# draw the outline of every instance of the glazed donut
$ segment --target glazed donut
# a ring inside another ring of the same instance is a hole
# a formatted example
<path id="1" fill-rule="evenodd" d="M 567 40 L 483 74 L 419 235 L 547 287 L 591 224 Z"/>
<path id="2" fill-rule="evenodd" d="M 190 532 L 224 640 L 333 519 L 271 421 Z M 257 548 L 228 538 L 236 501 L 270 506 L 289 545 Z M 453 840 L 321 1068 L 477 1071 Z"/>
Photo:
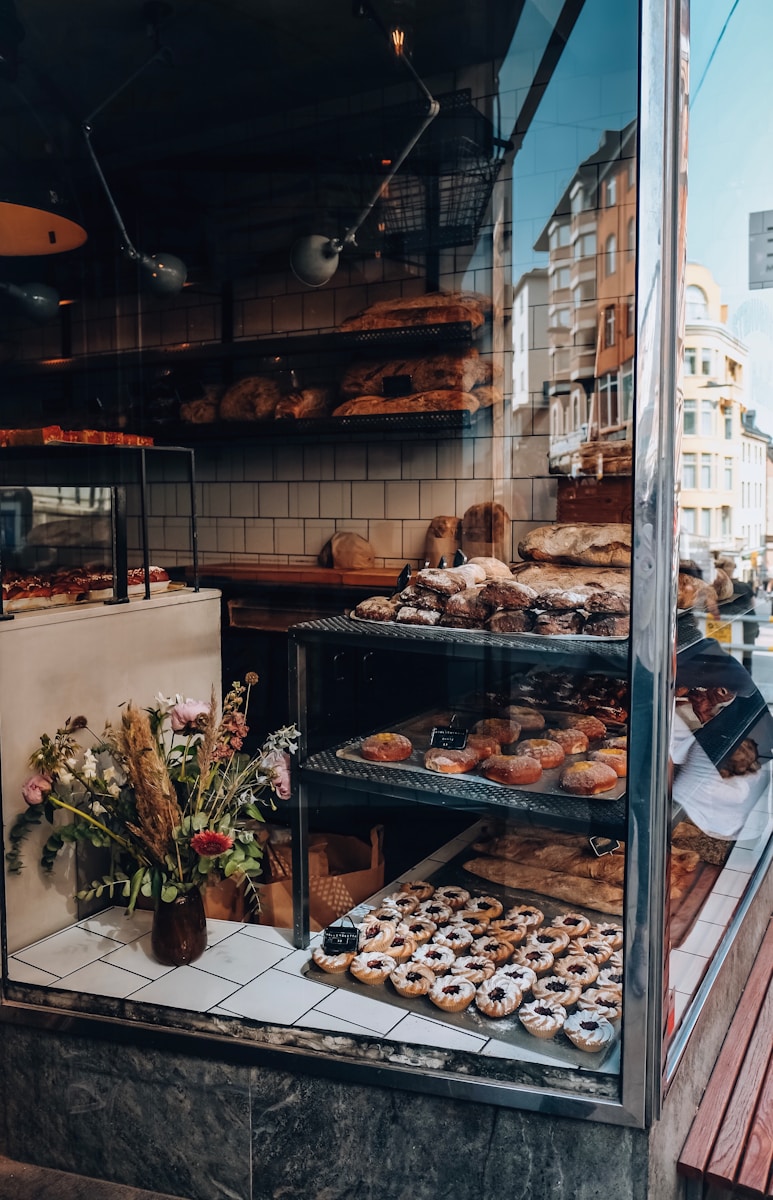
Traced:
<path id="1" fill-rule="evenodd" d="M 411 741 L 403 735 L 389 732 L 381 732 L 367 737 L 360 743 L 360 752 L 367 761 L 387 762 L 403 761 L 411 755 L 413 748 Z"/>
<path id="2" fill-rule="evenodd" d="M 566 1019 L 563 1027 L 563 1031 L 572 1043 L 578 1048 L 588 1052 L 599 1052 L 609 1046 L 614 1039 L 614 1030 L 612 1024 L 602 1016 L 597 1016 L 587 1011 L 579 1010 Z"/>
<path id="3" fill-rule="evenodd" d="M 355 956 L 349 967 L 350 973 L 361 982 L 370 985 L 382 984 L 396 968 L 397 963 L 391 956 L 384 954 L 363 952 Z"/>
<path id="4" fill-rule="evenodd" d="M 501 916 L 503 911 L 503 905 L 496 897 L 485 895 L 473 896 L 464 910 L 465 913 L 476 913 L 486 917 L 489 921 L 497 918 Z"/>
<path id="5" fill-rule="evenodd" d="M 563 728 L 576 728 L 582 731 L 590 741 L 604 738 L 607 732 L 607 726 L 598 718 L 590 715 L 576 714 L 566 714 L 560 718 L 560 723 Z"/>
<path id="6" fill-rule="evenodd" d="M 522 991 L 515 980 L 495 975 L 484 981 L 478 986 L 475 997 L 475 1003 L 478 1010 L 486 1016 L 496 1019 L 510 1015 L 517 1009 L 522 999 Z"/>
<path id="7" fill-rule="evenodd" d="M 542 763 L 536 758 L 523 754 L 518 753 L 511 755 L 494 755 L 481 762 L 481 772 L 487 779 L 510 786 L 523 786 L 537 782 L 542 774 Z"/>
<path id="8" fill-rule="evenodd" d="M 571 954 L 555 961 L 555 973 L 560 976 L 579 983 L 584 987 L 595 983 L 599 972 L 599 968 L 592 958 L 578 954 Z"/>
<path id="9" fill-rule="evenodd" d="M 437 902 L 447 906 L 454 912 L 461 910 L 465 908 L 470 899 L 470 893 L 465 889 L 451 885 L 437 887 L 434 898 Z"/>
<path id="10" fill-rule="evenodd" d="M 564 761 L 565 753 L 563 749 L 558 743 L 547 738 L 540 738 L 536 739 L 527 739 L 517 745 L 515 755 L 526 755 L 539 761 L 544 769 L 550 769 L 558 766 Z"/>
<path id="11" fill-rule="evenodd" d="M 455 956 L 453 950 L 448 947 L 431 942 L 418 948 L 410 961 L 429 967 L 436 974 L 443 974 L 455 963 Z"/>
<path id="12" fill-rule="evenodd" d="M 452 915 L 452 911 L 449 906 L 437 902 L 434 898 L 420 903 L 419 907 L 414 916 L 424 918 L 434 922 L 435 926 L 444 924 L 448 922 Z"/>
<path id="13" fill-rule="evenodd" d="M 553 954 L 546 950 L 541 950 L 524 945 L 515 949 L 513 953 L 513 961 L 517 964 L 531 968 L 538 977 L 552 973 L 555 960 Z"/>
<path id="14" fill-rule="evenodd" d="M 522 993 L 525 994 L 531 992 L 534 985 L 537 979 L 536 973 L 529 967 L 511 961 L 496 969 L 495 974 L 492 978 L 497 977 L 509 979 L 515 981 Z"/>
<path id="15" fill-rule="evenodd" d="M 438 1007 L 446 1011 L 453 1012 L 462 1011 L 468 1007 L 475 997 L 476 993 L 475 985 L 462 975 L 437 977 L 428 993 L 429 1000 Z"/>
<path id="16" fill-rule="evenodd" d="M 612 953 L 612 947 L 605 941 L 599 937 L 586 936 L 573 939 L 569 946 L 570 953 L 584 955 L 592 959 L 599 968 L 608 961 Z"/>
<path id="17" fill-rule="evenodd" d="M 435 748 L 431 748 L 424 753 L 424 765 L 426 769 L 439 773 L 446 773 L 453 774 L 470 772 L 478 764 L 479 760 L 477 751 L 471 747 L 459 750 Z"/>
<path id="18" fill-rule="evenodd" d="M 556 957 L 566 950 L 570 942 L 570 935 L 567 931 L 554 927 L 541 927 L 530 934 L 526 941 L 527 947 L 548 951 Z"/>
<path id="19" fill-rule="evenodd" d="M 532 1035 L 543 1040 L 550 1039 L 563 1028 L 567 1019 L 566 1013 L 561 1004 L 554 1000 L 534 1000 L 522 1006 L 517 1013 L 523 1027 Z"/>
<path id="20" fill-rule="evenodd" d="M 478 756 L 480 762 L 494 755 L 501 754 L 501 744 L 496 738 L 490 735 L 482 734 L 470 734 L 467 739 L 465 748 L 475 750 Z"/>
<path id="21" fill-rule="evenodd" d="M 492 959 L 483 956 L 470 955 L 458 957 L 451 968 L 451 976 L 462 976 L 477 985 L 494 975 L 496 968 Z"/>
<path id="22" fill-rule="evenodd" d="M 590 760 L 601 762 L 612 767 L 618 777 L 623 778 L 627 776 L 627 751 L 621 748 L 603 747 L 601 749 L 591 752 L 588 756 Z"/>
<path id="23" fill-rule="evenodd" d="M 481 914 L 476 913 L 469 910 L 463 910 L 459 912 L 454 913 L 450 923 L 454 925 L 458 924 L 468 928 L 474 937 L 480 936 L 485 933 L 488 928 L 490 923 L 490 919 Z"/>
<path id="24" fill-rule="evenodd" d="M 370 952 L 385 951 L 391 943 L 396 930 L 396 924 L 379 919 L 369 919 L 358 927 L 361 935 L 361 949 Z"/>
<path id="25" fill-rule="evenodd" d="M 517 721 L 498 718 L 487 718 L 477 721 L 473 727 L 473 733 L 492 736 L 502 745 L 508 745 L 517 741 L 521 732 L 521 726 Z"/>
<path id="26" fill-rule="evenodd" d="M 489 927 L 489 932 L 491 936 L 509 942 L 514 946 L 518 945 L 523 942 L 527 934 L 527 927 L 522 923 L 516 920 L 507 918 L 500 918 L 492 921 Z"/>
<path id="27" fill-rule="evenodd" d="M 565 767 L 560 776 L 559 783 L 564 790 L 579 795 L 596 795 L 611 790 L 618 783 L 618 776 L 612 767 L 602 762 L 593 762 L 582 760 Z"/>
<path id="28" fill-rule="evenodd" d="M 415 997 L 426 995 L 435 979 L 435 974 L 431 969 L 418 963 L 405 961 L 399 964 L 389 977 L 390 981 L 400 996 Z"/>
<path id="29" fill-rule="evenodd" d="M 605 989 L 597 986 L 589 988 L 582 992 L 578 1001 L 578 1008 L 591 1011 L 596 1014 L 604 1017 L 613 1024 L 620 1020 L 622 1015 L 622 997 L 620 992 L 613 989 Z"/>
<path id="30" fill-rule="evenodd" d="M 461 924 L 456 925 L 450 924 L 437 930 L 432 939 L 434 943 L 450 948 L 456 954 L 468 953 L 473 942 L 473 935 L 470 930 Z"/>
<path id="31" fill-rule="evenodd" d="M 348 969 L 355 956 L 354 952 L 347 952 L 334 955 L 328 955 L 323 951 L 321 946 L 316 946 L 312 952 L 312 959 L 316 966 L 328 973 L 343 973 Z"/>
<path id="32" fill-rule="evenodd" d="M 421 916 L 412 916 L 406 920 L 404 926 L 405 930 L 414 938 L 418 947 L 430 941 L 437 928 L 435 923 Z"/>
<path id="33" fill-rule="evenodd" d="M 593 939 L 599 939 L 605 942 L 611 947 L 612 951 L 616 951 L 621 949 L 623 944 L 623 928 L 618 925 L 601 923 L 593 926 L 587 936 Z M 587 935 L 578 932 L 576 937 L 583 937 Z"/>
<path id="34" fill-rule="evenodd" d="M 434 890 L 434 886 L 424 880 L 409 880 L 398 883 L 398 892 L 402 894 L 409 894 L 415 896 L 419 902 L 426 900 L 432 897 Z"/>
<path id="35" fill-rule="evenodd" d="M 606 964 L 599 972 L 596 982 L 597 987 L 606 991 L 615 991 L 622 994 L 623 980 L 623 974 L 621 969 L 615 968 Z"/>
<path id="36" fill-rule="evenodd" d="M 555 917 L 551 923 L 552 928 L 562 929 L 569 933 L 570 937 L 578 937 L 583 936 L 588 932 L 591 927 L 591 923 L 589 919 L 581 914 L 574 912 L 569 912 Z"/>
<path id="37" fill-rule="evenodd" d="M 572 755 L 583 753 L 588 750 L 588 738 L 582 730 L 574 728 L 560 729 L 548 728 L 545 733 L 546 737 L 558 743 L 564 751 L 565 755 Z"/>
<path id="38" fill-rule="evenodd" d="M 582 993 L 582 988 L 581 984 L 554 974 L 538 979 L 532 988 L 534 999 L 552 999 L 557 1001 L 566 1009 L 573 1007 L 579 1000 Z"/>
<path id="39" fill-rule="evenodd" d="M 508 961 L 513 951 L 513 943 L 487 935 L 483 935 L 473 941 L 472 948 L 473 954 L 490 958 L 496 966 Z"/>
<path id="40" fill-rule="evenodd" d="M 406 961 L 412 957 L 418 948 L 418 944 L 416 940 L 404 926 L 400 926 L 396 931 L 393 940 L 388 949 L 389 955 L 398 963 Z"/>
<path id="41" fill-rule="evenodd" d="M 513 721 L 520 725 L 522 732 L 535 732 L 545 728 L 545 720 L 541 713 L 529 706 L 509 705 L 502 710 L 503 717 L 507 720 Z"/>
<path id="42" fill-rule="evenodd" d="M 396 892 L 382 898 L 381 906 L 385 908 L 394 908 L 404 915 L 409 915 L 415 912 L 418 908 L 420 902 L 418 898 L 414 895 L 407 893 Z"/>
<path id="43" fill-rule="evenodd" d="M 535 907 L 530 905 L 517 905 L 507 910 L 506 917 L 517 921 L 525 925 L 530 929 L 536 928 L 544 922 L 544 915 L 542 911 Z"/>

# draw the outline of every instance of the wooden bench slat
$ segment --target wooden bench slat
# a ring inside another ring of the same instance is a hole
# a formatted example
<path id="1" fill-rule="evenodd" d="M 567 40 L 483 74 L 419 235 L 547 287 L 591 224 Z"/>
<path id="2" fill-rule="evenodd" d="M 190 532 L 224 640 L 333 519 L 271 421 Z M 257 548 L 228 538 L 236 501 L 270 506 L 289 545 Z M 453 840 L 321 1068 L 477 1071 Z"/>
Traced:
<path id="1" fill-rule="evenodd" d="M 773 1165 L 773 1053 L 769 1052 L 766 1076 L 761 1090 L 757 1107 L 749 1133 L 742 1161 L 736 1179 L 737 1184 L 753 1194 L 761 1196 L 770 1196 L 771 1169 Z"/>
<path id="2" fill-rule="evenodd" d="M 741 1069 L 732 1087 L 728 1089 L 729 1101 L 709 1159 L 705 1171 L 707 1180 L 716 1184 L 735 1180 L 745 1149 L 768 1063 L 767 1050 L 773 1041 L 773 980 L 769 980 L 767 993 L 753 1025 L 753 1036 Z"/>
<path id="3" fill-rule="evenodd" d="M 732 1093 L 732 1086 L 742 1066 L 754 1029 L 759 1010 L 768 992 L 773 954 L 773 921 L 768 927 L 698 1109 L 678 1162 L 679 1173 L 687 1177 L 702 1178 L 708 1162 Z"/>

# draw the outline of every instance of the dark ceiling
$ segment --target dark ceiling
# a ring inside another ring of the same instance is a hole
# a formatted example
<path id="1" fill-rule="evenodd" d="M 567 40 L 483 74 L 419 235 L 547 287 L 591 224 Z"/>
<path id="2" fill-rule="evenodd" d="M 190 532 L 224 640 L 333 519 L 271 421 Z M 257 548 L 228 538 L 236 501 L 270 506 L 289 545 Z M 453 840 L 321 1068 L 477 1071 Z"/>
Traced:
<path id="1" fill-rule="evenodd" d="M 394 24 L 405 28 L 414 71 L 455 89 L 473 66 L 482 66 L 490 79 L 510 42 L 525 0 L 247 0 L 0 0 L 0 172 L 10 179 L 42 164 L 64 175 L 90 239 L 82 250 L 36 261 L 35 277 L 56 284 L 115 252 L 117 232 L 86 151 L 81 125 L 91 115 L 93 145 L 131 236 L 149 253 L 163 248 L 187 259 L 194 278 L 218 282 L 254 270 L 259 261 L 283 254 L 298 233 L 341 233 L 340 224 L 357 212 L 383 171 L 382 160 L 395 155 L 426 107 L 417 85 L 389 48 L 388 31 Z M 30 276 L 30 260 L 4 259 L 3 277 Z M 549 10 L 547 0 L 529 0 L 535 8 Z"/>

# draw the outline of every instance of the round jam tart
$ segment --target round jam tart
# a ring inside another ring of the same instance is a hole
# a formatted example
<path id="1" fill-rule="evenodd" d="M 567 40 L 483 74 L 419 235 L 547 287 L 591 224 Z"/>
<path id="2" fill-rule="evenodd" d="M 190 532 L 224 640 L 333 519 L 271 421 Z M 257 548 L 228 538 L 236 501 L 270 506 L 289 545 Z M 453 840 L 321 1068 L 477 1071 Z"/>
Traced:
<path id="1" fill-rule="evenodd" d="M 511 1014 L 517 1009 L 522 999 L 522 990 L 514 979 L 495 975 L 484 981 L 478 986 L 475 998 L 476 1007 L 486 1016 L 495 1019 L 502 1018 Z"/>
<path id="2" fill-rule="evenodd" d="M 428 993 L 430 1001 L 438 1007 L 446 1011 L 453 1012 L 463 1011 L 472 1003 L 476 993 L 475 985 L 468 979 L 463 976 L 450 976 L 446 975 L 436 979 Z"/>

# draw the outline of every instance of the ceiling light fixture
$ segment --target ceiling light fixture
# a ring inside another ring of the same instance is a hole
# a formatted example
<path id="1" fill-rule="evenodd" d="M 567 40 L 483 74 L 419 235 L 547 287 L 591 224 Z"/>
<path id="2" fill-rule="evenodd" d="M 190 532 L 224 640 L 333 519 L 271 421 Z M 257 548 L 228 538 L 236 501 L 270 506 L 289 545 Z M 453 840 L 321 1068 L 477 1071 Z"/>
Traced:
<path id="1" fill-rule="evenodd" d="M 300 239 L 291 247 L 290 264 L 293 273 L 300 282 L 309 287 L 321 287 L 330 280 L 338 268 L 341 252 L 347 247 L 356 247 L 356 235 L 404 162 L 440 110 L 439 102 L 432 96 L 416 72 L 405 52 L 405 38 L 403 30 L 397 28 L 389 31 L 389 40 L 395 55 L 409 71 L 428 103 L 428 109 L 418 129 L 401 152 L 391 163 L 390 169 L 371 198 L 342 238 L 313 234 Z M 360 4 L 360 15 L 370 15 L 380 24 L 369 4 Z M 381 160 L 385 165 L 390 160 Z"/>
<path id="2" fill-rule="evenodd" d="M 0 291 L 8 296 L 19 310 L 29 317 L 41 323 L 50 320 L 57 314 L 60 303 L 60 298 L 57 292 L 48 285 L 40 283 L 30 283 L 18 285 L 0 281 Z"/>

